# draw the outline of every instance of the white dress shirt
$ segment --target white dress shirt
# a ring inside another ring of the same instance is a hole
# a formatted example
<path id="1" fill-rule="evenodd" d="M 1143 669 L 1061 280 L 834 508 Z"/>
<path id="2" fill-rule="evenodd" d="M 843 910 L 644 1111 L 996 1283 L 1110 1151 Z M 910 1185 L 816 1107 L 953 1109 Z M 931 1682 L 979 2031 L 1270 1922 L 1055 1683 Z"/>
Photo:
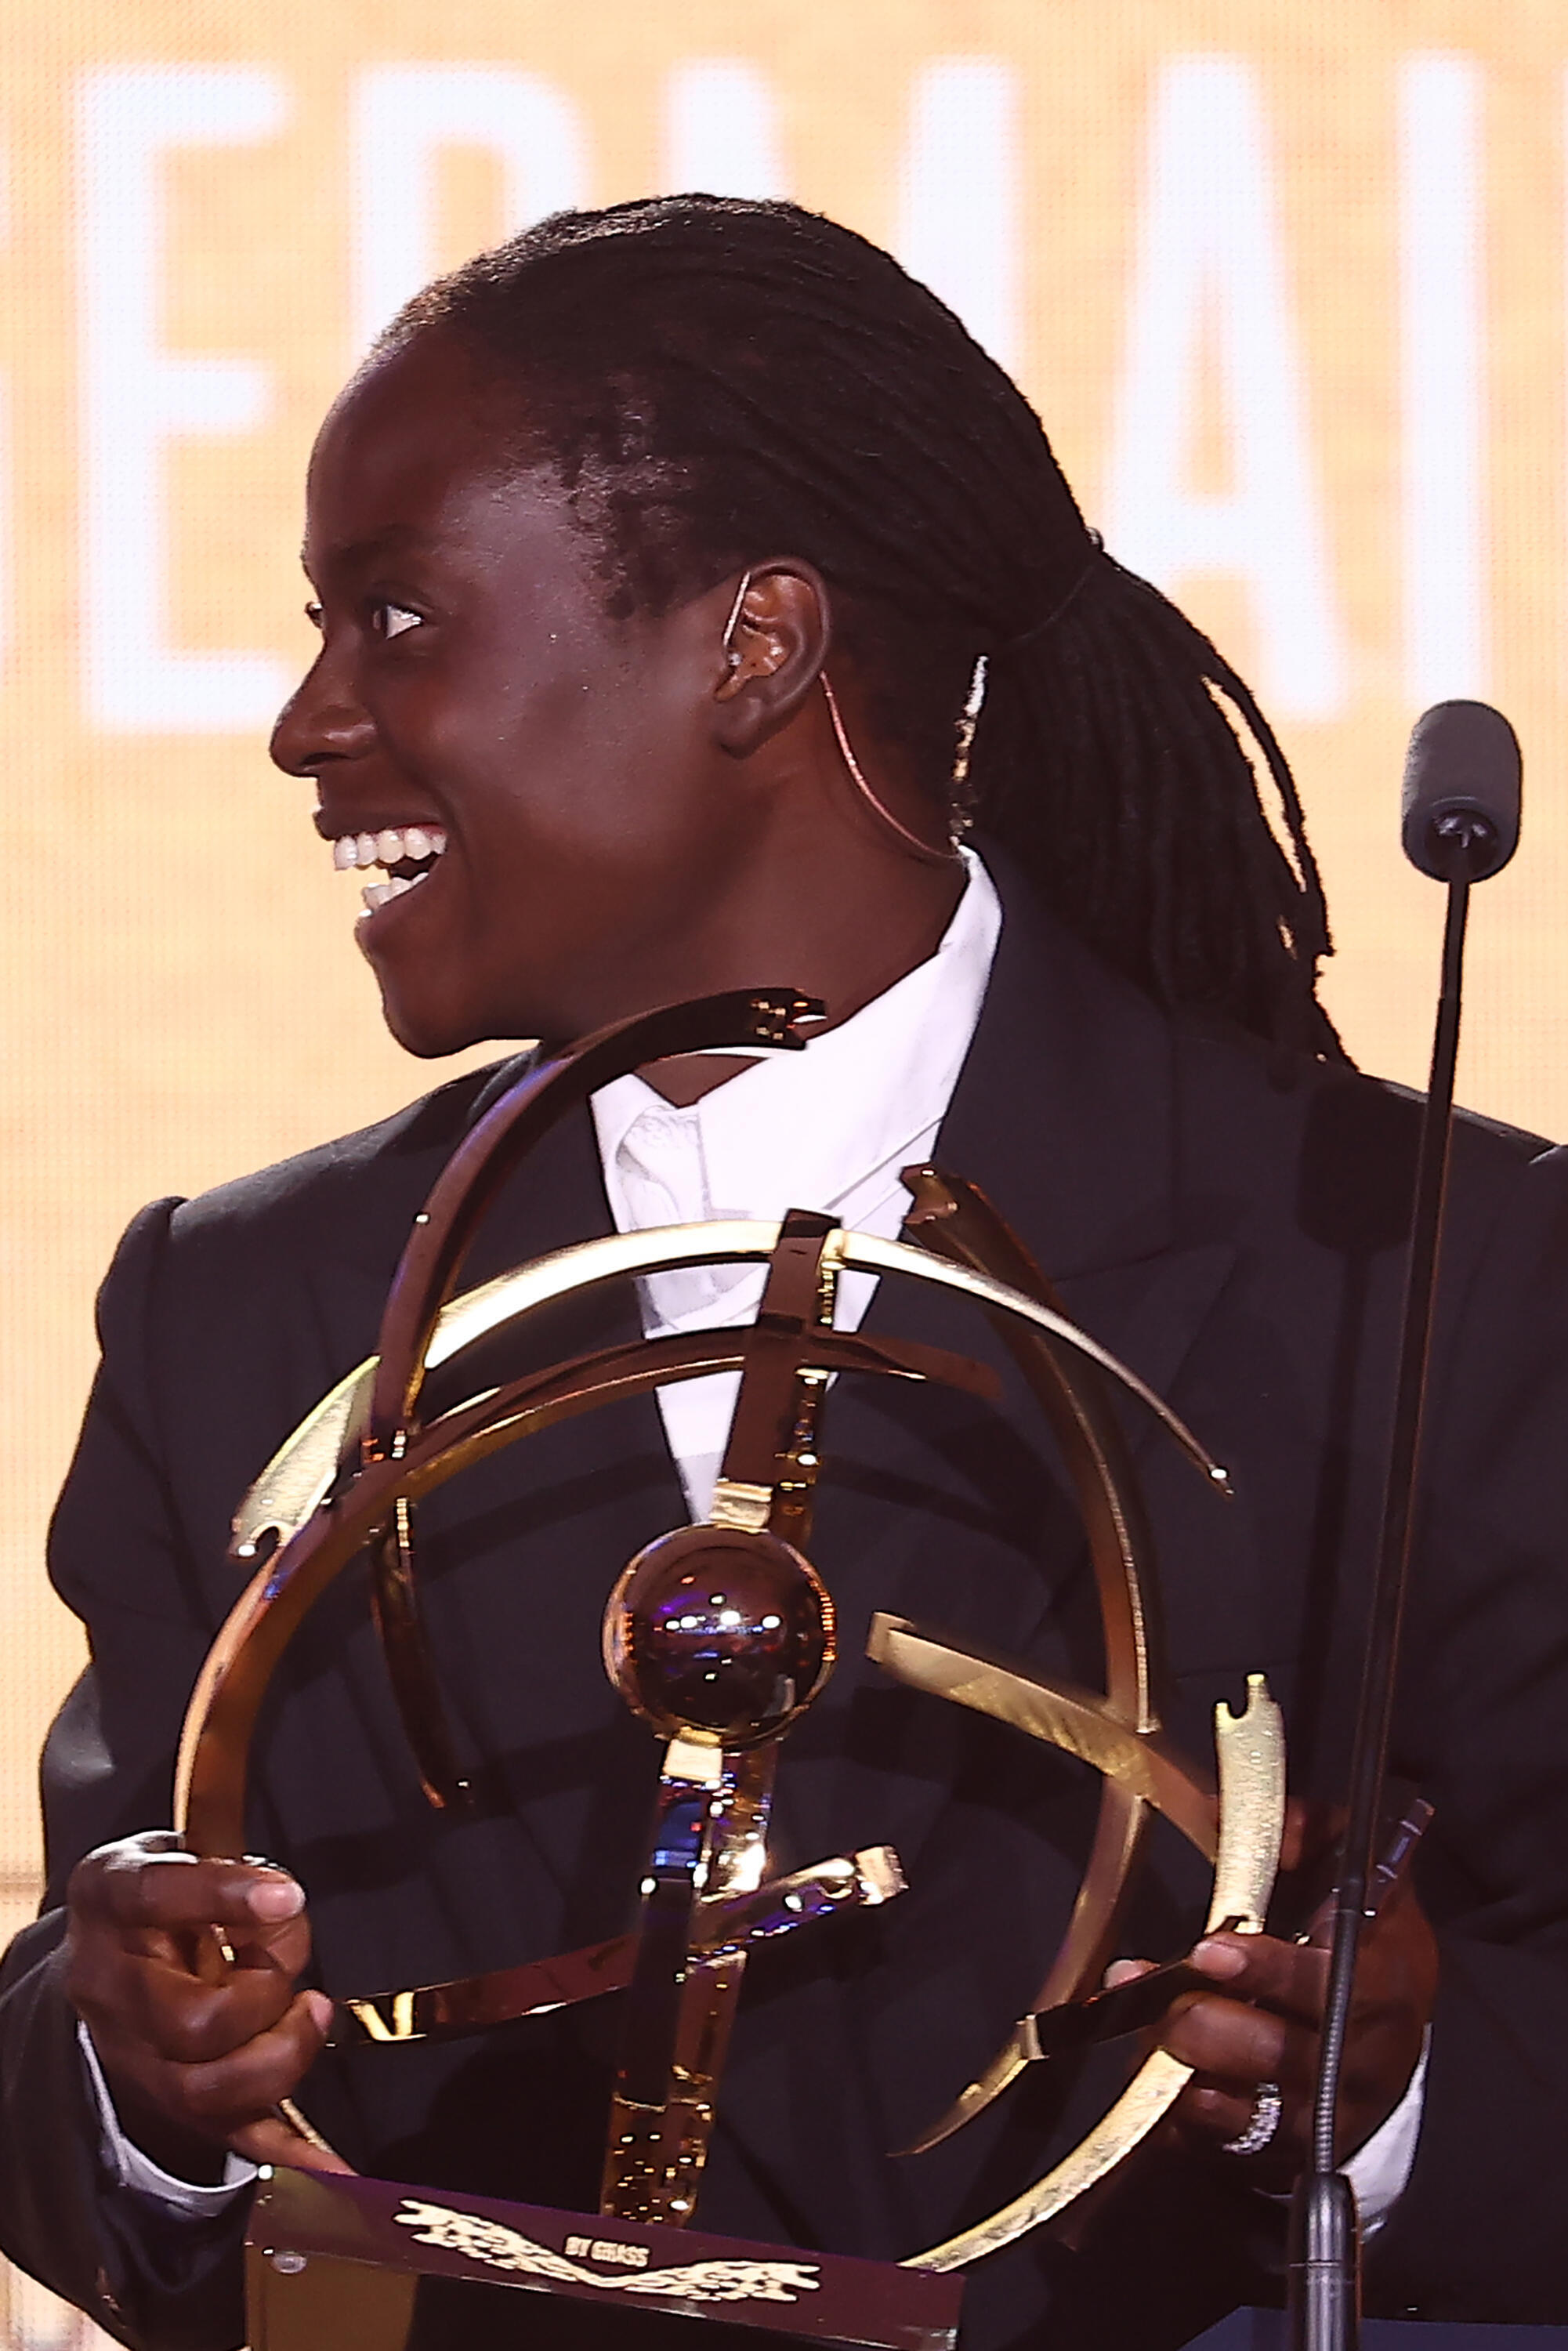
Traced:
<path id="1" fill-rule="evenodd" d="M 848 1227 L 895 1238 L 909 1203 L 898 1171 L 931 1155 L 978 1020 L 1003 918 L 994 885 L 977 856 L 967 850 L 967 884 L 935 955 L 845 1022 L 811 1041 L 803 1054 L 771 1052 L 687 1108 L 674 1106 L 635 1074 L 614 1081 L 591 1099 L 609 1207 L 618 1231 L 725 1218 L 775 1219 L 790 1207 L 830 1212 Z M 706 1516 L 723 1455 L 739 1374 L 724 1374 L 668 1386 L 657 1392 L 664 1430 L 694 1520 Z M 645 1336 L 749 1322 L 760 1300 L 765 1269 L 743 1266 L 683 1270 L 649 1276 L 639 1284 Z M 1385 2219 L 1410 2176 L 1420 2124 L 1426 2054 L 1399 2108 L 1347 2166 L 1366 2231 Z M 200 2189 L 174 2180 L 125 2141 L 84 2027 L 81 2033 L 103 2126 L 103 2158 L 115 2177 L 179 2210 L 206 2215 L 253 2172 L 234 2158 L 223 2187 Z M 850 1273 L 840 1281 L 835 1322 L 857 1327 L 875 1290 L 875 1277 Z"/>
<path id="2" fill-rule="evenodd" d="M 591 1101 L 610 1207 L 618 1230 L 728 1218 L 778 1219 L 790 1207 L 832 1213 L 846 1227 L 895 1238 L 909 1204 L 899 1170 L 931 1154 L 978 1019 L 1001 925 L 1000 902 L 980 861 L 967 852 L 968 883 L 935 955 L 844 1023 L 810 1042 L 804 1053 L 771 1052 L 687 1108 L 676 1108 L 634 1073 L 605 1086 Z M 756 1313 L 766 1276 L 763 1267 L 695 1268 L 650 1276 L 639 1284 L 645 1336 L 747 1322 Z M 707 1514 L 740 1376 L 725 1373 L 658 1391 L 665 1433 L 694 1519 Z M 851 1272 L 840 1280 L 836 1324 L 857 1328 L 875 1290 L 875 1277 Z"/>

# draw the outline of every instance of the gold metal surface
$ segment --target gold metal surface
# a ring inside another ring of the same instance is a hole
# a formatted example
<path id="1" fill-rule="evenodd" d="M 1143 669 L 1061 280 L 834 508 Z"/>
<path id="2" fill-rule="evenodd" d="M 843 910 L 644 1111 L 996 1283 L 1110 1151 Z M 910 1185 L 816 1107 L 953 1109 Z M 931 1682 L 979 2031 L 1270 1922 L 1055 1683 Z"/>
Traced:
<path id="1" fill-rule="evenodd" d="M 708 1522 L 676 1530 L 643 1548 L 622 1573 L 604 1608 L 601 1645 L 607 1676 L 627 1705 L 664 1739 L 713 1744 L 733 1752 L 779 1738 L 815 1699 L 831 1674 L 836 1656 L 835 1613 L 828 1591 L 804 1555 L 765 1528 L 742 1529 Z"/>
<path id="2" fill-rule="evenodd" d="M 1240 1921 L 1240 1931 L 1261 1932 L 1274 1885 L 1285 1802 L 1285 1758 L 1282 1718 L 1261 1676 L 1249 1676 L 1248 1708 L 1238 1718 L 1223 1704 L 1215 1710 L 1219 1791 L 1218 1844 L 1207 1928 L 1232 1916 Z M 948 2270 L 969 2265 L 1048 2221 L 1113 2170 L 1146 2137 L 1178 2098 L 1193 2070 L 1157 2050 L 1143 2064 L 1101 2123 L 1060 2163 L 1019 2198 L 988 2219 L 905 2262 L 905 2266 Z"/>
<path id="3" fill-rule="evenodd" d="M 363 1426 L 374 1367 L 372 1357 L 332 1388 L 278 1450 L 244 1497 L 234 1518 L 231 1555 L 247 1564 L 263 1535 L 272 1531 L 287 1541 L 325 1499 L 354 1434 Z"/>
<path id="4" fill-rule="evenodd" d="M 785 1245 L 786 1226 L 750 1220 L 608 1237 L 553 1253 L 430 1311 L 418 1362 L 395 1378 L 374 1358 L 340 1383 L 269 1464 L 235 1516 L 235 1564 L 261 1562 L 212 1649 L 187 1714 L 178 1766 L 177 1820 L 195 1851 L 241 1850 L 246 1756 L 256 1711 L 277 1662 L 306 1611 L 350 1558 L 405 1516 L 409 1503 L 489 1450 L 615 1396 L 761 1359 L 789 1334 L 759 1327 L 632 1344 L 476 1395 L 423 1428 L 402 1425 L 367 1447 L 372 1395 L 417 1395 L 427 1374 L 535 1309 L 576 1291 L 677 1267 L 766 1260 Z M 970 1203 L 967 1226 L 981 1235 L 950 1255 L 834 1228 L 821 1248 L 817 1314 L 829 1313 L 839 1270 L 907 1276 L 968 1297 L 1007 1330 L 1057 1433 L 1083 1506 L 1101 1587 L 1111 1688 L 1103 1699 L 888 1620 L 888 1659 L 936 1691 L 1062 1745 L 1101 1769 L 1106 1782 L 1091 1868 L 1048 1987 L 1077 1985 L 1103 1943 L 1149 1804 L 1166 1811 L 1203 1851 L 1214 1850 L 1213 1794 L 1162 1745 L 1155 1700 L 1150 1595 L 1140 1583 L 1135 1489 L 1124 1477 L 1113 1416 L 1092 1383 L 1103 1373 L 1150 1410 L 1219 1491 L 1228 1482 L 1194 1437 L 1145 1384 L 1051 1305 L 985 1270 L 986 1219 Z M 680 2011 L 673 2091 L 655 2116 L 646 2102 L 619 2102 L 618 2133 L 625 2156 L 615 2197 L 644 2193 L 652 2168 L 664 2175 L 662 2218 L 689 2217 L 745 1953 L 702 1950 L 694 1938 Z M 754 1432 L 746 1472 L 727 1456 L 719 1507 L 754 1525 L 767 1497 L 769 1531 L 799 1544 L 805 1540 L 817 1462 L 816 1416 L 836 1364 L 916 1377 L 954 1375 L 936 1353 L 822 1331 L 793 1344 L 794 1417 L 762 1478 Z M 1079 2153 L 992 2224 L 1003 2243 L 1053 2209 L 1051 2181 L 1082 2173 L 1116 2137 L 1131 2090 Z M 720 1832 L 706 1862 L 714 1895 L 724 1892 L 724 1854 L 761 1870 L 759 1837 L 733 1836 L 717 1806 Z M 947 2246 L 920 2260 L 939 2268 L 977 2256 Z M 414 2020 L 394 2005 L 392 2037 L 404 2038 Z M 966 2094 L 984 2103 L 996 2090 L 983 2083 Z"/>
<path id="5" fill-rule="evenodd" d="M 622 2062 L 611 2099 L 600 2207 L 607 2217 L 684 2226 L 695 2213 L 716 2115 L 716 2100 L 744 1976 L 745 1949 L 703 1951 L 688 1923 L 678 1975 L 674 1981 L 671 2053 L 657 2095 L 638 2095 L 635 2085 L 646 2053 L 638 2043 L 639 2013 L 634 2001 L 623 2029 Z M 766 1862 L 767 1834 L 779 1750 L 778 1741 L 725 1757 L 723 1777 L 707 1806 L 695 1886 L 714 1899 L 757 1892 Z M 664 1784 L 672 1784 L 671 1754 L 665 1753 Z"/>
<path id="6" fill-rule="evenodd" d="M 359 2037 L 380 2043 L 412 2042 L 538 2014 L 626 1988 L 631 1980 L 637 1936 L 629 1932 L 597 1944 L 509 1970 L 342 2001 L 328 2044 Z M 906 1889 L 903 1871 L 894 1848 L 877 1845 L 761 1882 L 752 1890 L 700 1897 L 694 1908 L 693 1950 L 702 1956 L 731 1956 L 840 1911 L 881 1906 Z M 692 1778 L 709 1769 L 716 1790 L 724 1763 L 718 1749 L 684 1746 L 682 1769 Z"/>
<path id="7" fill-rule="evenodd" d="M 550 1053 L 538 1055 L 464 1133 L 415 1216 L 389 1288 L 378 1334 L 378 1362 L 370 1402 L 367 1451 L 385 1458 L 397 1453 L 402 1437 L 417 1423 L 423 1385 L 431 1365 L 431 1341 L 440 1311 L 455 1289 L 476 1232 L 507 1176 L 538 1142 L 568 1113 L 583 1107 L 595 1089 L 644 1064 L 675 1054 L 750 1045 L 782 1050 L 804 1050 L 799 1022 L 821 1016 L 825 1007 L 792 987 L 764 987 L 707 996 L 618 1020 Z"/>
<path id="8" fill-rule="evenodd" d="M 1080 1758 L 1170 1819 L 1210 1863 L 1218 1851 L 1218 1806 L 1213 1783 L 1157 1730 L 1139 1731 L 1122 1720 L 1098 1695 L 1048 1677 L 1023 1663 L 945 1639 L 933 1631 L 879 1612 L 872 1619 L 866 1655 L 905 1685 L 972 1708 Z"/>
<path id="9" fill-rule="evenodd" d="M 775 1490 L 771 1485 L 752 1484 L 722 1479 L 716 1479 L 707 1523 L 716 1527 L 736 1529 L 744 1531 L 761 1531 L 768 1527 Z"/>
<path id="10" fill-rule="evenodd" d="M 242 1542 L 232 1555 L 249 1578 L 204 1663 L 184 1721 L 175 1775 L 175 1824 L 194 1850 L 221 1856 L 243 1852 L 246 1760 L 252 1724 L 272 1672 L 300 1619 L 335 1576 L 386 1521 L 400 1498 L 419 1499 L 479 1459 L 532 1432 L 618 1397 L 644 1393 L 664 1384 L 743 1367 L 747 1333 L 729 1329 L 624 1343 L 577 1362 L 534 1373 L 455 1408 L 408 1438 L 402 1456 L 327 1474 L 328 1488 L 341 1475 L 342 1486 L 276 1547 L 259 1540 L 248 1545 L 263 1562 L 253 1567 Z M 982 1368 L 936 1350 L 848 1332 L 821 1332 L 815 1341 L 823 1368 L 851 1368 L 915 1379 L 936 1376 L 983 1395 L 991 1391 Z M 290 1465 L 285 1465 L 271 1490 L 287 1484 Z M 319 1416 L 312 1416 L 316 1442 L 320 1438 Z"/>
<path id="11" fill-rule="evenodd" d="M 427 1358 L 427 1370 L 453 1363 L 469 1347 L 530 1312 L 576 1291 L 662 1271 L 722 1262 L 765 1263 L 778 1240 L 778 1222 L 727 1220 L 610 1235 L 548 1254 L 449 1301 L 437 1319 Z M 364 1431 L 377 1360 L 372 1356 L 343 1379 L 279 1448 L 240 1505 L 234 1525 L 239 1547 L 275 1529 L 282 1544 L 294 1535 L 329 1492 L 343 1461 L 352 1456 Z M 953 1289 L 988 1307 L 1031 1323 L 1100 1366 L 1159 1419 L 1193 1462 L 1223 1491 L 1226 1476 L 1188 1429 L 1138 1377 L 1066 1319 L 992 1279 L 902 1243 L 845 1231 L 841 1259 L 845 1270 L 900 1273 Z"/>
<path id="12" fill-rule="evenodd" d="M 604 1611 L 603 1647 L 608 1676 L 632 1708 L 675 1740 L 706 1736 L 725 1748 L 724 1779 L 707 1808 L 696 1875 L 682 1907 L 668 1910 L 672 1878 L 651 1863 L 643 1889 L 643 1921 L 607 2136 L 601 2210 L 624 2219 L 685 2223 L 693 2216 L 716 2116 L 717 2092 L 746 1967 L 745 1947 L 705 1950 L 698 1942 L 695 1894 L 739 1895 L 761 1885 L 779 1741 L 821 1689 L 836 1658 L 833 1602 L 800 1546 L 810 1538 L 817 1460 L 816 1426 L 824 1384 L 815 1360 L 836 1302 L 837 1273 L 827 1251 L 839 1232 L 831 1217 L 791 1209 L 783 1219 L 751 1332 L 708 1522 L 673 1532 L 643 1549 L 621 1577 Z M 677 1919 L 683 1944 L 673 1973 L 665 1962 Z M 664 2074 L 661 2085 L 648 2082 L 655 2052 Z M 660 1824 L 654 1852 L 669 1843 Z"/>
<path id="13" fill-rule="evenodd" d="M 1248 1702 L 1239 1717 L 1224 1702 L 1217 1708 L 1215 1720 L 1221 1827 L 1213 1896 L 1207 1925 L 1211 1931 L 1228 1916 L 1241 1919 L 1240 1932 L 1261 1932 L 1278 1870 L 1286 1801 L 1284 1719 L 1260 1673 L 1248 1676 Z"/>

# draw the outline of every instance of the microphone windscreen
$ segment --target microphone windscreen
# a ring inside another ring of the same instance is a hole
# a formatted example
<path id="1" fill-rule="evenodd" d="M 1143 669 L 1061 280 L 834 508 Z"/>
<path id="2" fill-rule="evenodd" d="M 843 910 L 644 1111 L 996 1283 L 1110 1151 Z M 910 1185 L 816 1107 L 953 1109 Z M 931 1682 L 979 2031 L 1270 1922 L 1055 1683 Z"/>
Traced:
<path id="1" fill-rule="evenodd" d="M 1404 772 L 1402 834 L 1404 852 L 1416 869 L 1438 880 L 1451 877 L 1453 852 L 1441 830 L 1444 818 L 1483 819 L 1491 837 L 1476 838 L 1467 863 L 1471 881 L 1487 878 L 1508 862 L 1517 847 L 1521 818 L 1521 759 L 1518 740 L 1509 721 L 1496 709 L 1477 701 L 1455 700 L 1434 705 L 1418 719 L 1412 732 Z"/>

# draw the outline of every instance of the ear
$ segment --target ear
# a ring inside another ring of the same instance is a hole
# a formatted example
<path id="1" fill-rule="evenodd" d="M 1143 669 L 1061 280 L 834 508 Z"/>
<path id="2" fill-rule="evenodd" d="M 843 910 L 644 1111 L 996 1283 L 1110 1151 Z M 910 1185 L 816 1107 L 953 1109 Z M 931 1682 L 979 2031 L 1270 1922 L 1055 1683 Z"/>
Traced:
<path id="1" fill-rule="evenodd" d="M 814 687 L 827 660 L 831 638 L 831 595 L 817 569 L 798 558 L 781 558 L 753 565 L 726 638 L 722 620 L 715 650 L 714 725 L 719 744 L 735 758 L 747 758 L 795 716 Z M 726 591 L 733 599 L 738 581 Z"/>

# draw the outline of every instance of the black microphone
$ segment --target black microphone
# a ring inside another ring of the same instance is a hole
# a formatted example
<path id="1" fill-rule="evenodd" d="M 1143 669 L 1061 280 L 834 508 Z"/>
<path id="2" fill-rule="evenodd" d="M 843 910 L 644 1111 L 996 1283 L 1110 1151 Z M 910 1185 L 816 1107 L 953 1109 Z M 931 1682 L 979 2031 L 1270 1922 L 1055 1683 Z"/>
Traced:
<path id="1" fill-rule="evenodd" d="M 1401 841 L 1417 869 L 1448 885 L 1448 905 L 1430 1077 L 1420 1127 L 1397 1375 L 1380 1537 L 1349 1777 L 1348 1819 L 1335 1896 L 1330 1965 L 1312 2122 L 1311 2160 L 1292 2193 L 1287 2282 L 1291 2351 L 1354 2351 L 1360 2337 L 1360 2246 L 1354 2192 L 1335 2161 L 1335 2119 L 1356 1962 L 1373 1867 L 1373 1841 L 1381 1809 L 1409 1558 L 1413 1500 L 1420 1462 L 1423 1409 L 1447 1178 L 1462 987 L 1463 953 L 1470 886 L 1500 870 L 1515 852 L 1519 836 L 1521 763 L 1518 741 L 1506 718 L 1485 704 L 1454 700 L 1427 710 L 1413 730 L 1405 769 Z"/>
<path id="2" fill-rule="evenodd" d="M 1406 857 L 1422 873 L 1442 881 L 1453 880 L 1456 857 L 1464 861 L 1469 883 L 1489 878 L 1509 862 L 1517 848 L 1521 818 L 1521 761 L 1519 742 L 1509 721 L 1498 711 L 1479 702 L 1456 700 L 1435 705 L 1416 723 L 1407 752 L 1403 786 L 1402 844 Z"/>

